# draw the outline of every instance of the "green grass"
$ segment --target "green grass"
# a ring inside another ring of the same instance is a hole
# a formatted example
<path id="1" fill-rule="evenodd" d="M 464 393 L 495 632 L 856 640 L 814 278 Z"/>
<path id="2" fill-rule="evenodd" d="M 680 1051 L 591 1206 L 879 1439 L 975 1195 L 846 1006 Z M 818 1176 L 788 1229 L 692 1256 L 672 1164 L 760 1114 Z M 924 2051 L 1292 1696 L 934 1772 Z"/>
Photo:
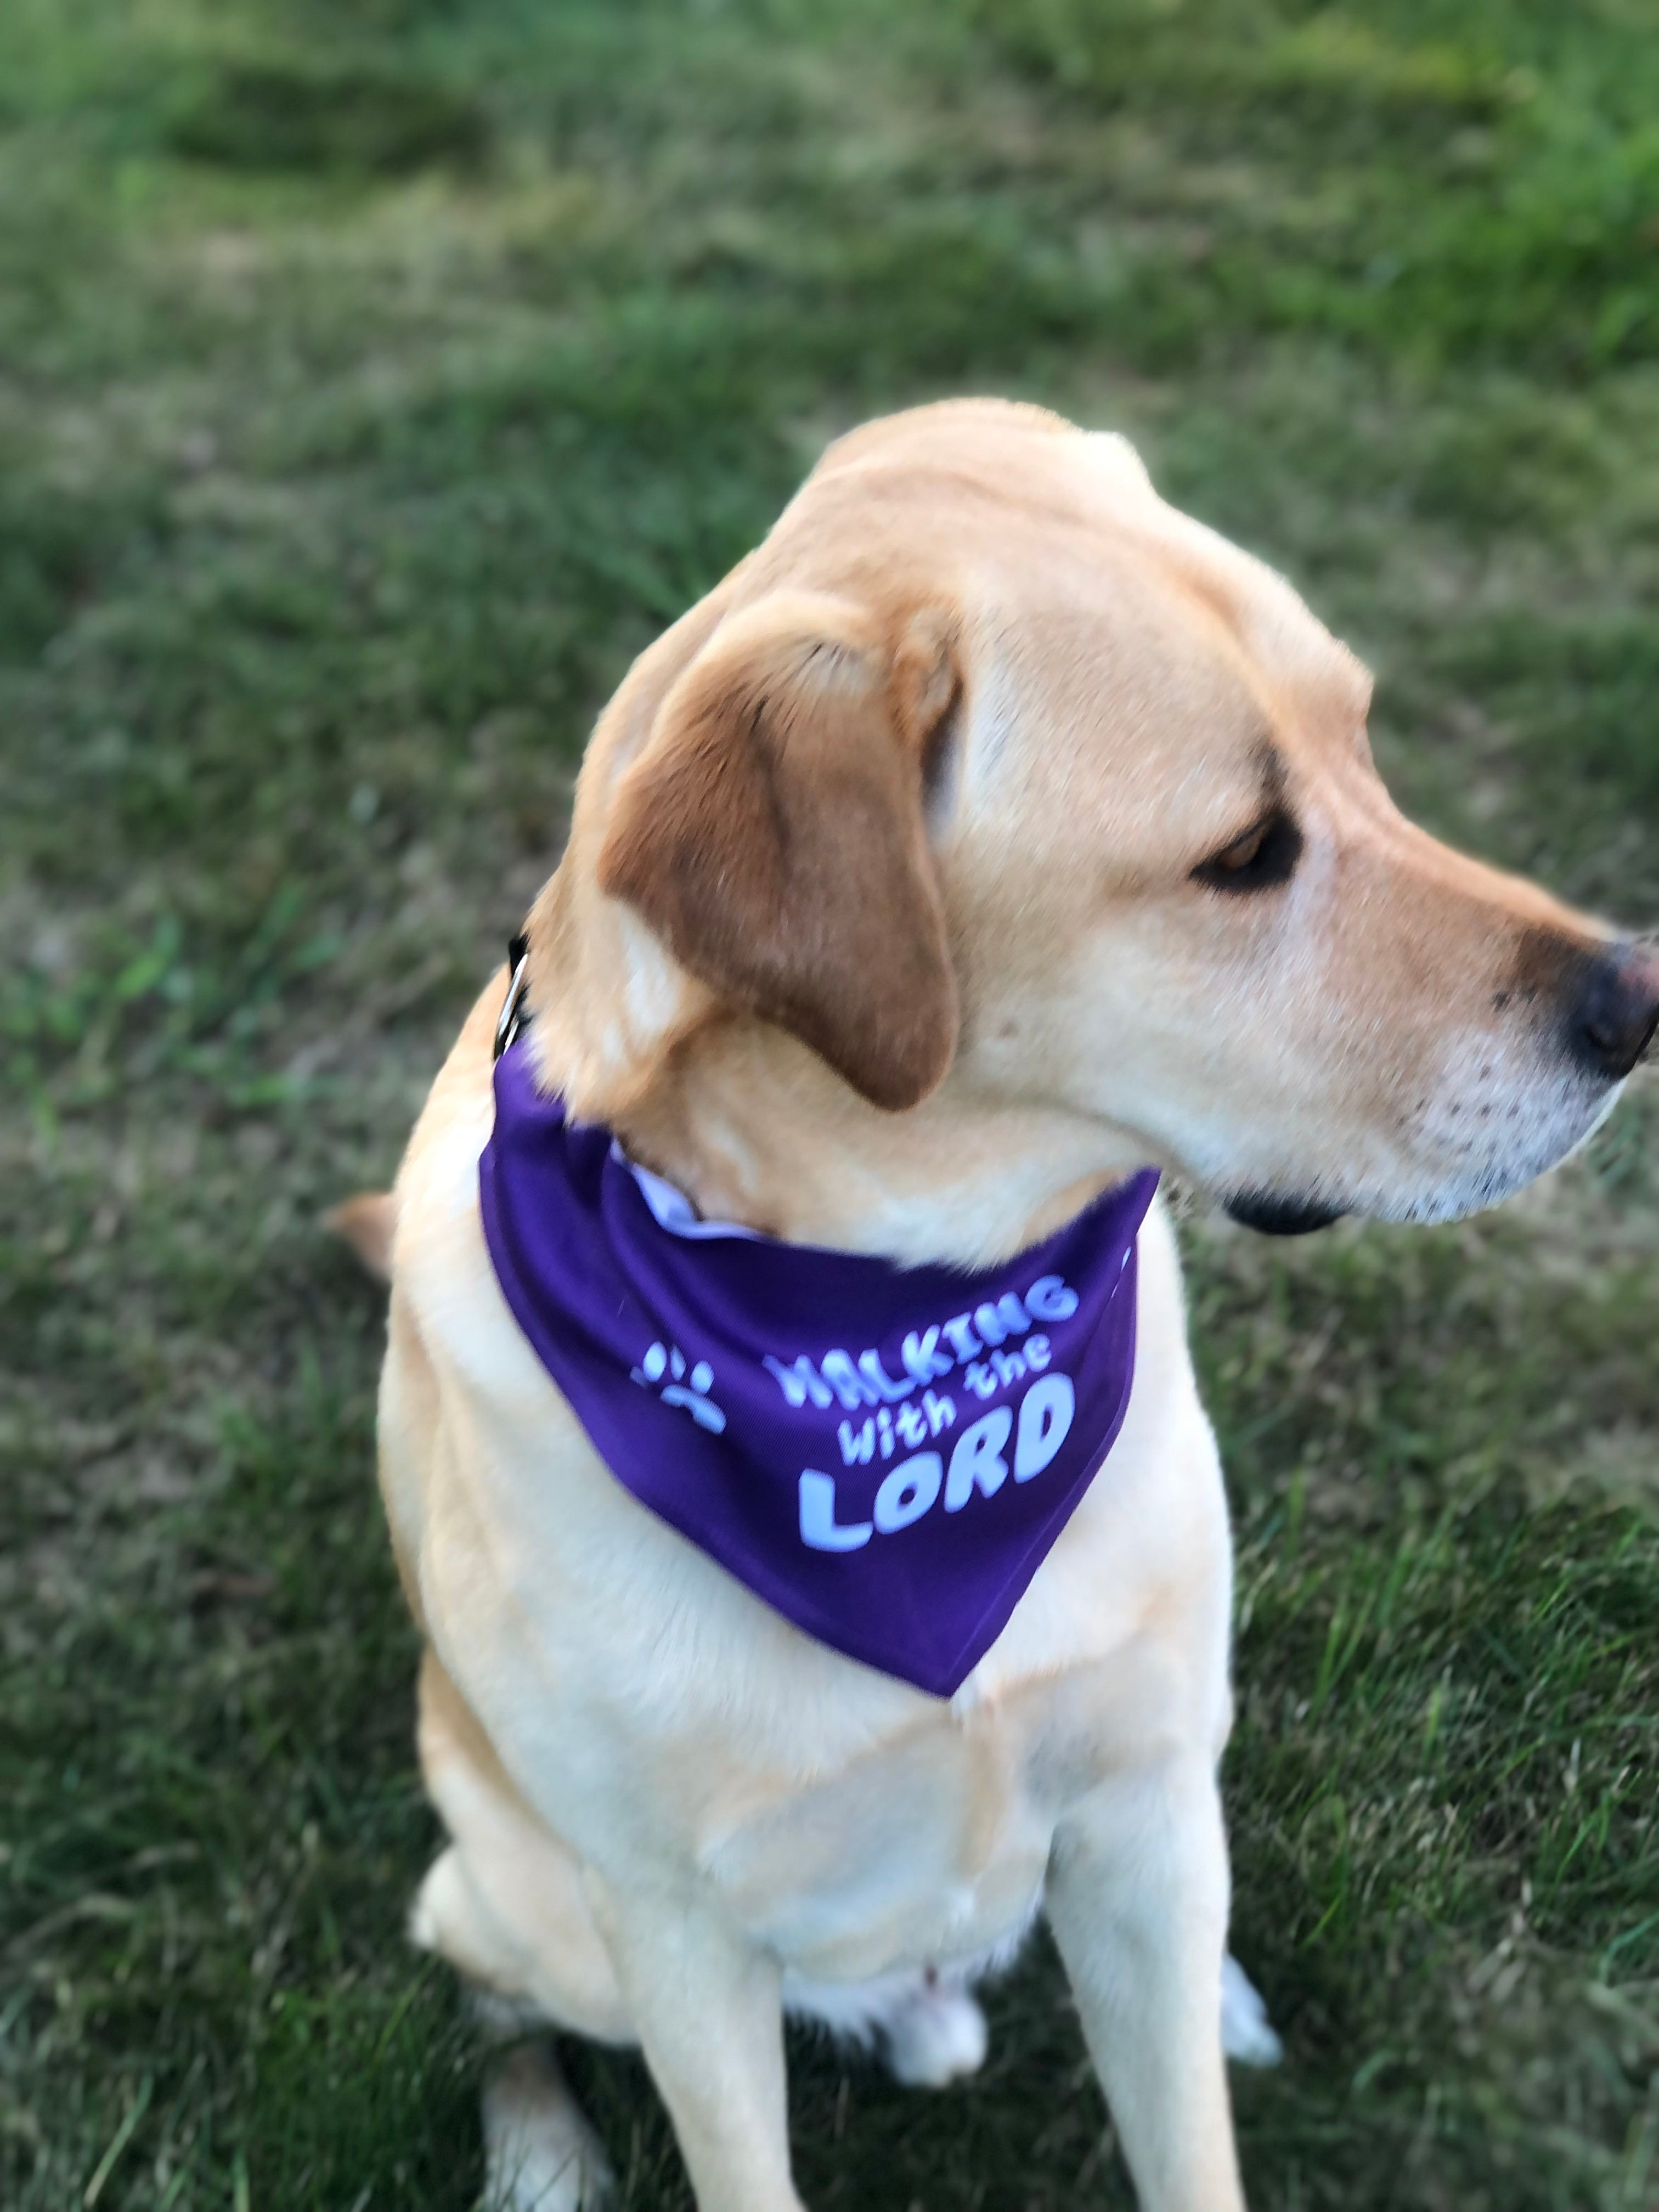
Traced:
<path id="1" fill-rule="evenodd" d="M 635 651 L 757 538 L 829 434 L 878 408 L 954 390 L 1021 392 L 1136 435 L 1167 492 L 1282 566 L 1380 671 L 1376 750 L 1400 795 L 1446 834 L 1638 923 L 1659 918 L 1659 55 L 1644 0 L 12 0 L 0 15 L 0 2202 L 19 2212 L 466 2207 L 477 2187 L 474 2051 L 448 1981 L 403 1947 L 402 1913 L 434 1840 L 410 1753 L 414 1645 L 395 1591 L 369 1470 L 379 1301 L 315 1227 L 332 1199 L 385 1177 L 459 1013 L 553 860 L 586 727 Z M 1241 1949 L 1288 2038 L 1286 2068 L 1237 2085 L 1252 2203 L 1278 2212 L 1642 2212 L 1659 2201 L 1659 1188 L 1650 1087 L 1569 1168 L 1499 1217 L 1428 1234 L 1348 1227 L 1290 1251 L 1191 1218 L 1197 1342 L 1229 1462 L 1241 1548 L 1240 1723 L 1228 1764 Z M 1040 1949 L 994 1997 L 993 2059 L 971 2089 L 922 2098 L 807 2039 L 793 2052 L 799 2167 L 811 2203 L 877 2212 L 1125 2206 L 1127 2196 L 1053 1960 Z M 640 2212 L 687 2201 L 665 2124 L 636 2063 L 578 2051 L 570 2061 Z"/>

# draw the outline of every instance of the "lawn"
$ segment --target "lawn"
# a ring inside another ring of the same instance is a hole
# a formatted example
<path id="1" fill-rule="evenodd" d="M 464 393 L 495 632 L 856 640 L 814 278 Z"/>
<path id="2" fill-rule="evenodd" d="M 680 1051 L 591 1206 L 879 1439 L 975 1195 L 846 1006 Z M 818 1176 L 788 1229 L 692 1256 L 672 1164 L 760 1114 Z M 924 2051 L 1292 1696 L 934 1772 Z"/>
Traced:
<path id="1" fill-rule="evenodd" d="M 585 731 L 634 653 L 756 540 L 830 434 L 869 412 L 956 390 L 1019 393 L 1135 436 L 1165 492 L 1280 566 L 1379 672 L 1376 753 L 1401 798 L 1446 835 L 1637 925 L 1659 920 L 1659 53 L 1648 0 L 7 0 L 0 13 L 0 2201 L 13 2212 L 463 2212 L 478 2190 L 475 2047 L 449 1978 L 404 1946 L 404 1905 L 434 1843 L 410 1753 L 413 1660 L 371 1477 L 380 1300 L 317 1224 L 335 1198 L 385 1179 L 459 1017 L 555 858 Z M 1239 1725 L 1227 1763 L 1240 1950 L 1287 2040 L 1282 2070 L 1236 2081 L 1250 2201 L 1259 2212 L 1650 2212 L 1659 2197 L 1659 1087 L 1638 1088 L 1586 1154 L 1499 1215 L 1432 1232 L 1350 1226 L 1282 1249 L 1188 1210 L 1197 1346 L 1229 1468 L 1240 1551 Z M 1055 1965 L 1040 1948 L 994 1996 L 992 2059 L 971 2087 L 927 2097 L 805 2037 L 791 2048 L 799 2174 L 823 2212 L 1088 2212 L 1130 2201 Z M 689 2202 L 665 2121 L 637 2063 L 574 2052 L 571 2065 L 640 2212 Z"/>

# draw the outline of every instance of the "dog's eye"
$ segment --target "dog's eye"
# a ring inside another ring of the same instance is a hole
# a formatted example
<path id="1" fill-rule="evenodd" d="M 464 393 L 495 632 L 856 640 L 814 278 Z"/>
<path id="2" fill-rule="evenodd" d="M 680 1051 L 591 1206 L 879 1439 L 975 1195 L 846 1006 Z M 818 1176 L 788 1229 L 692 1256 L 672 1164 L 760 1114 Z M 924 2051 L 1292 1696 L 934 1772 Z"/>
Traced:
<path id="1" fill-rule="evenodd" d="M 1274 811 L 1192 871 L 1194 879 L 1210 887 L 1229 892 L 1255 891 L 1284 884 L 1292 875 L 1302 849 L 1302 835 L 1293 817 L 1281 809 Z"/>

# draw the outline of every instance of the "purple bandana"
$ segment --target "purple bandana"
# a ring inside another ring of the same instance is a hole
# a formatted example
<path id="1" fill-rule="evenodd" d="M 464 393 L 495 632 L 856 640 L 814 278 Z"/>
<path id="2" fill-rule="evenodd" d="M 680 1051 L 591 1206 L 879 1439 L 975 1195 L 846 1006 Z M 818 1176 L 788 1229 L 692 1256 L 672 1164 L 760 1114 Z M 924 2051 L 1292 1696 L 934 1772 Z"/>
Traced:
<path id="1" fill-rule="evenodd" d="M 1128 1403 L 1135 1346 L 1136 1237 L 1158 1179 L 1147 1170 L 1105 1194 L 1057 1234 L 995 1267 L 969 1272 L 933 1263 L 906 1269 L 877 1258 L 787 1243 L 696 1218 L 680 1192 L 627 1161 L 604 1127 L 567 1122 L 561 1102 L 539 1092 L 522 1044 L 496 1062 L 495 1130 L 480 1161 L 483 1224 L 495 1273 L 515 1318 L 612 1473 L 630 1493 L 796 1626 L 831 1647 L 941 1698 L 953 1693 L 994 1640 L 1115 1442 Z"/>

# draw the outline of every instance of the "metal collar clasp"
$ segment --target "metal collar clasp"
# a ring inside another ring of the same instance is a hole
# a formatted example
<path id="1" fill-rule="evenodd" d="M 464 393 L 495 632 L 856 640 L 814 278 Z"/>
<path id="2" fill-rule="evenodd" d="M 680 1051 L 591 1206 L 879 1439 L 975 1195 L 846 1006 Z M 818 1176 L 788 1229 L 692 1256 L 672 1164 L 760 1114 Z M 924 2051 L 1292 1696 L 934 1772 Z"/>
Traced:
<path id="1" fill-rule="evenodd" d="M 526 984 L 527 958 L 527 939 L 521 934 L 511 939 L 508 948 L 510 980 L 495 1028 L 493 1057 L 497 1061 L 515 1040 L 530 1010 L 524 1004 Z"/>

